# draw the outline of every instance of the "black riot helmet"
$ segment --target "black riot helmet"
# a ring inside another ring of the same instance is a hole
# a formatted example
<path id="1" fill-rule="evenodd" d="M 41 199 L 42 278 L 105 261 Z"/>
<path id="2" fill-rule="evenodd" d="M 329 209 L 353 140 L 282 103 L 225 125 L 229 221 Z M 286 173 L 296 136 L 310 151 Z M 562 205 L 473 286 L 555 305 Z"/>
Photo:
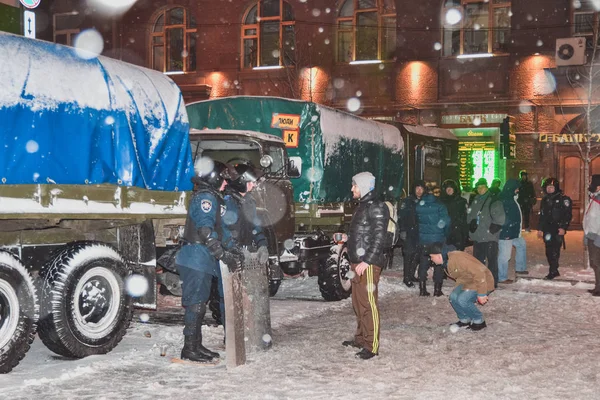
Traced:
<path id="1" fill-rule="evenodd" d="M 231 169 L 228 165 L 218 161 L 213 161 L 213 165 L 212 170 L 208 173 L 199 176 L 195 176 L 191 179 L 194 184 L 198 184 L 202 182 L 207 184 L 213 188 L 219 190 L 224 180 L 228 180 L 232 179 L 232 173 Z"/>
<path id="2" fill-rule="evenodd" d="M 554 186 L 555 188 L 555 192 L 558 192 L 560 189 L 559 185 L 559 181 L 555 178 L 552 177 L 548 178 L 543 179 L 542 184 L 543 191 L 546 192 L 547 185 L 548 186 Z"/>
<path id="3" fill-rule="evenodd" d="M 247 182 L 256 182 L 263 176 L 263 172 L 254 168 L 250 165 L 244 164 L 239 164 L 234 167 L 237 176 L 227 180 L 229 187 L 235 190 L 240 193 L 245 193 L 247 190 Z"/>

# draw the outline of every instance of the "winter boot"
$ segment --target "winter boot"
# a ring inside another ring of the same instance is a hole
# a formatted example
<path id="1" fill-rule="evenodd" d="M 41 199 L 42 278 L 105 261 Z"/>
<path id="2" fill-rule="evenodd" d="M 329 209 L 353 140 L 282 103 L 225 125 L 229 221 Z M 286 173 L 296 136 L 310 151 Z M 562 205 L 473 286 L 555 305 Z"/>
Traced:
<path id="1" fill-rule="evenodd" d="M 472 323 L 466 328 L 474 331 L 478 331 L 483 329 L 487 327 L 486 322 L 484 321 L 480 323 Z"/>
<path id="2" fill-rule="evenodd" d="M 420 281 L 419 284 L 420 291 L 419 296 L 430 296 L 430 294 L 426 289 L 426 281 Z"/>
<path id="3" fill-rule="evenodd" d="M 374 353 L 370 351 L 365 348 L 363 348 L 363 349 L 356 353 L 356 357 L 361 359 L 366 360 L 370 359 L 378 355 L 378 353 Z"/>
<path id="4" fill-rule="evenodd" d="M 414 287 L 414 283 L 413 282 L 409 277 L 405 277 L 403 280 L 403 282 L 406 286 L 410 288 Z"/>
<path id="5" fill-rule="evenodd" d="M 181 352 L 181 359 L 194 361 L 197 362 L 207 362 L 212 361 L 213 357 L 209 356 L 210 355 L 203 354 L 197 351 L 197 347 L 196 337 L 187 335 L 184 338 L 184 346 Z"/>
<path id="6" fill-rule="evenodd" d="M 206 362 L 211 361 L 214 357 L 219 357 L 218 353 L 211 352 L 202 346 L 202 338 L 201 327 L 206 311 L 206 303 L 201 303 L 186 307 L 186 313 L 184 329 L 184 346 L 181 353 L 181 358 L 198 362 Z"/>
<path id="7" fill-rule="evenodd" d="M 345 340 L 347 341 L 343 341 L 342 344 L 345 347 L 352 347 L 361 349 L 364 347 L 358 343 L 354 340 Z"/>
<path id="8" fill-rule="evenodd" d="M 198 309 L 196 316 L 196 350 L 200 353 L 211 357 L 212 358 L 218 358 L 220 357 L 219 353 L 211 351 L 203 346 L 202 341 L 202 325 L 207 308 L 205 303 L 200 303 Z"/>
<path id="9" fill-rule="evenodd" d="M 458 327 L 459 328 L 465 328 L 470 326 L 472 324 L 469 322 L 463 322 L 459 320 L 459 321 L 452 324 L 450 324 L 450 326 L 454 325 Z"/>
<path id="10" fill-rule="evenodd" d="M 438 297 L 440 297 L 444 295 L 442 291 L 442 287 L 443 283 L 441 282 L 439 283 L 434 283 L 434 291 L 433 296 Z"/>

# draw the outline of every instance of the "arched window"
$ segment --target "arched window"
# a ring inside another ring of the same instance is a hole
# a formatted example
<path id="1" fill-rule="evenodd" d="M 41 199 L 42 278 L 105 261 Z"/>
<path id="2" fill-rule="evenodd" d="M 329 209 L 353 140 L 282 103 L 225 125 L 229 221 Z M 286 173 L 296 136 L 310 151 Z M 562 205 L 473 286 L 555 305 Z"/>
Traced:
<path id="1" fill-rule="evenodd" d="M 184 73 L 196 70 L 196 21 L 189 11 L 180 7 L 163 10 L 155 20 L 151 37 L 151 64 L 153 69 L 167 73 Z"/>
<path id="2" fill-rule="evenodd" d="M 337 23 L 337 58 L 339 62 L 390 60 L 394 58 L 396 45 L 396 16 L 394 0 L 345 0 L 339 9 Z"/>
<path id="3" fill-rule="evenodd" d="M 274 68 L 295 64 L 295 24 L 292 7 L 283 0 L 260 0 L 249 8 L 244 17 L 242 27 L 242 55 L 241 60 L 243 68 Z"/>
<path id="4" fill-rule="evenodd" d="M 443 37 L 443 56 L 454 56 L 470 54 L 482 54 L 500 52 L 506 52 L 506 47 L 509 41 L 511 12 L 510 8 L 511 4 L 509 0 L 445 0 L 442 11 Z"/>

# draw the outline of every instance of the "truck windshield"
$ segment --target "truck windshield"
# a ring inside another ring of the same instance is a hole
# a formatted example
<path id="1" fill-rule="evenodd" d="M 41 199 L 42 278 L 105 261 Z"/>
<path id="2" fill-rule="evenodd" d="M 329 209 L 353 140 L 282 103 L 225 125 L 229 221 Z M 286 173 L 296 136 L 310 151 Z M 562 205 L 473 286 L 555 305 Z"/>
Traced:
<path id="1" fill-rule="evenodd" d="M 267 175 L 278 176 L 282 176 L 285 172 L 285 157 L 284 148 L 277 146 L 269 146 L 267 154 L 271 156 L 273 160 L 273 163 L 270 169 L 271 172 Z"/>
<path id="2" fill-rule="evenodd" d="M 191 146 L 195 164 L 201 157 L 209 157 L 214 160 L 219 161 L 233 165 L 250 163 L 252 165 L 260 168 L 260 160 L 262 155 L 271 155 L 273 162 L 266 175 L 273 176 L 282 176 L 285 172 L 285 156 L 283 147 L 271 145 L 265 146 L 262 154 L 260 144 L 251 140 L 222 140 L 224 139 L 196 140 L 192 139 Z"/>

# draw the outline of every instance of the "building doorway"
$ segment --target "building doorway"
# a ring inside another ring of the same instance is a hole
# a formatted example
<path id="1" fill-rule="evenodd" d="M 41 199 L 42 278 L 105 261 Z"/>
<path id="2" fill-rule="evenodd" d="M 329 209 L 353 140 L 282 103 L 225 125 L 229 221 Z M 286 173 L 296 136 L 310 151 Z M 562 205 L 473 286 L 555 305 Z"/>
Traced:
<path id="1" fill-rule="evenodd" d="M 585 199 L 588 194 L 587 192 L 588 182 L 584 182 L 583 163 L 578 151 L 569 150 L 565 151 L 559 151 L 559 179 L 563 193 L 572 199 L 572 208 L 573 216 L 571 224 L 571 229 L 581 229 L 584 211 Z M 590 175 L 596 174 L 600 174 L 600 157 L 596 157 L 590 164 Z"/>

